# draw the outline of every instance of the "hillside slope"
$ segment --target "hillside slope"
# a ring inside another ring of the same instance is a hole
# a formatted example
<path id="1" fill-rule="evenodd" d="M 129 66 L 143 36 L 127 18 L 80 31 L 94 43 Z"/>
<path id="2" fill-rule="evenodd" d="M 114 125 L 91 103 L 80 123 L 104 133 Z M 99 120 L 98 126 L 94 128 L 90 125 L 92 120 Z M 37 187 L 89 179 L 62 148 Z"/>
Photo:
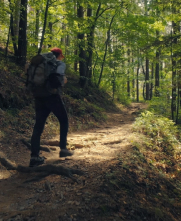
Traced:
<path id="1" fill-rule="evenodd" d="M 0 68 L 0 74 L 1 78 L 0 87 L 0 106 L 1 126 L 0 124 L 1 137 L 7 134 L 15 132 L 19 134 L 23 134 L 29 136 L 34 123 L 33 97 L 27 92 L 25 87 L 26 77 L 23 69 L 17 66 L 10 60 L 6 61 L 1 55 Z M 70 132 L 79 129 L 85 129 L 95 125 L 95 123 L 100 121 L 104 121 L 106 116 L 102 113 L 108 110 L 112 110 L 114 111 L 119 109 L 112 103 L 110 96 L 107 93 L 96 88 L 88 88 L 85 90 L 81 89 L 78 83 L 79 77 L 68 73 L 68 82 L 64 88 L 63 99 L 69 116 L 70 126 Z M 58 126 L 54 117 L 50 115 L 48 123 L 50 124 L 50 131 L 45 130 L 46 136 L 56 133 L 57 127 Z"/>

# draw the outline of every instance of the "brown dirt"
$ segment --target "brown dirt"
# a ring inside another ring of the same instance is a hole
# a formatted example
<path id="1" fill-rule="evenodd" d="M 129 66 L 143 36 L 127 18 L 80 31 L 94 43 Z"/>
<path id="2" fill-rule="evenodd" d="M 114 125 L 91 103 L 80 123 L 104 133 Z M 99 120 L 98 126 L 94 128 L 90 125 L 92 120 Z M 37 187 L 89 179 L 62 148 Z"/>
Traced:
<path id="1" fill-rule="evenodd" d="M 51 175 L 44 177 L 39 174 L 35 173 L 28 174 L 20 173 L 8 170 L 1 166 L 0 169 L 0 221 L 13 221 L 18 220 L 35 221 L 61 221 L 116 220 L 160 220 L 158 219 L 144 219 L 144 214 L 136 217 L 143 217 L 134 219 L 130 214 L 134 213 L 134 209 L 129 207 L 132 197 L 128 197 L 123 190 L 123 193 L 117 184 L 113 182 L 114 188 L 108 186 L 109 174 L 114 174 L 114 170 L 121 170 L 122 166 L 119 157 L 126 158 L 131 149 L 131 145 L 128 138 L 131 134 L 131 126 L 136 116 L 140 110 L 146 108 L 145 104 L 133 103 L 130 107 L 118 113 L 108 113 L 108 120 L 98 127 L 87 131 L 79 131 L 69 134 L 68 138 L 69 148 L 75 151 L 72 157 L 59 159 L 58 156 L 59 151 L 58 147 L 51 148 L 51 152 L 42 152 L 42 155 L 46 157 L 46 163 L 50 163 L 57 160 L 61 161 L 61 165 L 70 168 L 79 169 L 85 172 L 83 176 L 74 175 L 78 183 L 66 177 L 58 175 Z M 19 140 L 20 137 L 16 137 L 13 143 L 1 143 L 1 150 L 6 154 L 7 158 L 16 163 L 28 166 L 30 152 Z M 58 140 L 57 136 L 54 140 Z"/>

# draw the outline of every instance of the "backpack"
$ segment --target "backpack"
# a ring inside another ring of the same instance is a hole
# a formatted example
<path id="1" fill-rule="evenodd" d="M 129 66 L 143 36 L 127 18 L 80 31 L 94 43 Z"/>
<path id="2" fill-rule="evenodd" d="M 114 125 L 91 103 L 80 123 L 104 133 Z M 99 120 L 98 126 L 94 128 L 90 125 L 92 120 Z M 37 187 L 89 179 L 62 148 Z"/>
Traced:
<path id="1" fill-rule="evenodd" d="M 52 88 L 50 83 L 49 81 L 49 77 L 54 74 L 56 74 L 56 70 L 58 65 L 56 58 L 51 51 L 47 53 L 37 55 L 32 58 L 29 66 L 27 70 L 27 80 L 26 85 L 28 90 L 32 92 L 35 97 L 44 97 L 49 96 L 49 95 L 58 93 L 57 90 L 57 88 Z"/>

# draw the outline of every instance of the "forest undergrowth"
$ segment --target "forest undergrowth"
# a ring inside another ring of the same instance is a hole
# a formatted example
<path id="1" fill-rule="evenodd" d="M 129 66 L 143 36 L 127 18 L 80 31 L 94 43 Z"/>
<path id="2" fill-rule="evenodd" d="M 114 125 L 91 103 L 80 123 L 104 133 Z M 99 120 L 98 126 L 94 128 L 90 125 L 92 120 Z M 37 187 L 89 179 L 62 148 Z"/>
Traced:
<path id="1" fill-rule="evenodd" d="M 133 103 L 126 107 L 114 104 L 108 94 L 95 88 L 90 88 L 85 92 L 78 85 L 77 77 L 68 73 L 68 83 L 64 91 L 63 97 L 68 113 L 70 121 L 70 131 L 68 139 L 68 148 L 74 150 L 75 154 L 72 158 L 64 159 L 58 159 L 58 125 L 53 115 L 49 117 L 41 140 L 53 142 L 42 143 L 42 154 L 46 159 L 46 165 L 52 165 L 59 168 L 67 168 L 77 173 L 69 176 L 53 172 L 45 173 L 34 171 L 17 170 L 17 164 L 27 168 L 30 153 L 22 138 L 29 142 L 34 122 L 33 98 L 25 91 L 25 77 L 22 69 L 16 66 L 10 61 L 1 60 L 0 69 L 1 78 L 0 87 L 0 186 L 0 220 L 15 221 L 15 220 L 30 221 L 53 220 L 57 221 L 118 220 L 131 221 L 135 220 L 164 221 L 181 221 L 180 211 L 181 207 L 181 190 L 180 167 L 181 159 L 180 146 L 180 132 L 173 122 L 168 119 L 145 110 L 149 106 L 143 103 Z"/>

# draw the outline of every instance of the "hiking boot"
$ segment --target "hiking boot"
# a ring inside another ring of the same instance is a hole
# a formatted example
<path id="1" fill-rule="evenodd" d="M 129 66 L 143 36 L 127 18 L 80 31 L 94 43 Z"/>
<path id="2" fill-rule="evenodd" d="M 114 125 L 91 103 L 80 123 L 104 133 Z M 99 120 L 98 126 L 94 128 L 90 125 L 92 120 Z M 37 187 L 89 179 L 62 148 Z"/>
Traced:
<path id="1" fill-rule="evenodd" d="M 32 167 L 42 165 L 44 162 L 44 157 L 43 157 L 37 156 L 39 157 L 31 157 L 29 167 Z"/>
<path id="2" fill-rule="evenodd" d="M 59 157 L 63 157 L 72 156 L 73 154 L 73 152 L 68 150 L 69 149 L 61 149 L 60 154 L 59 152 Z"/>

